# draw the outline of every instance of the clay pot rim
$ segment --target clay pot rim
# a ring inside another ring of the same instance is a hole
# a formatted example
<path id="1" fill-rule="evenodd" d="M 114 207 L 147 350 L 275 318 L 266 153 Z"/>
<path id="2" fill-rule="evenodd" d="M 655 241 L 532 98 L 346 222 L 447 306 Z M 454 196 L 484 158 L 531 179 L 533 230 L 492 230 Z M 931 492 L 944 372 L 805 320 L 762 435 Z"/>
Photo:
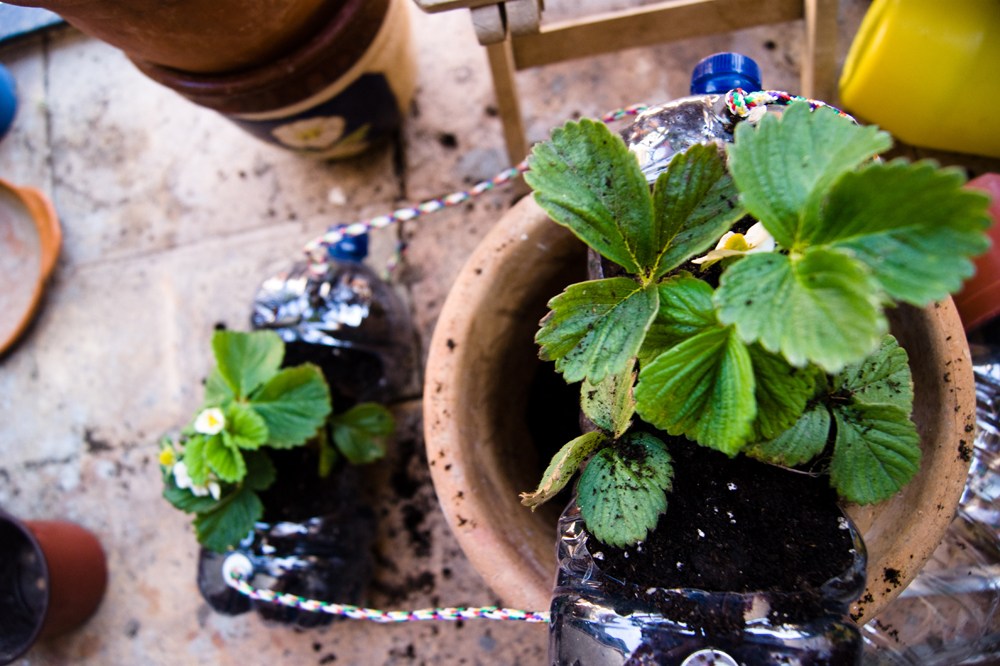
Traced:
<path id="1" fill-rule="evenodd" d="M 33 288 L 28 307 L 23 311 L 7 339 L 0 339 L 0 358 L 9 351 L 25 332 L 33 320 L 41 304 L 47 282 L 55 268 L 62 244 L 62 231 L 56 211 L 52 203 L 41 191 L 31 187 L 18 186 L 0 178 L 0 189 L 9 193 L 17 200 L 32 219 L 39 238 L 39 267 L 37 275 L 33 278 Z"/>
<path id="2" fill-rule="evenodd" d="M 471 443 L 491 438 L 494 434 L 481 428 L 492 424 L 482 415 L 487 394 L 475 394 L 481 383 L 475 374 L 495 369 L 472 354 L 474 350 L 501 338 L 505 330 L 487 330 L 478 321 L 485 312 L 518 312 L 526 303 L 514 300 L 498 307 L 496 284 L 503 284 L 505 293 L 526 289 L 518 279 L 526 264 L 510 267 L 516 260 L 546 262 L 552 254 L 526 252 L 526 247 L 578 243 L 568 230 L 553 223 L 529 196 L 506 212 L 466 261 L 442 309 L 429 349 L 424 388 L 424 430 L 433 483 L 450 528 L 474 567 L 505 602 L 530 609 L 549 605 L 555 561 L 547 569 L 540 545 L 527 542 L 540 531 L 528 510 L 506 495 L 511 490 L 480 464 L 482 456 L 471 450 Z M 959 438 L 975 429 L 974 387 L 969 350 L 955 306 L 950 298 L 923 309 L 900 307 L 887 313 L 913 328 L 910 353 L 926 371 L 914 375 L 923 382 L 924 411 L 918 424 L 925 447 L 919 475 L 890 500 L 874 507 L 848 505 L 846 509 L 868 542 L 870 580 L 862 601 L 856 602 L 851 614 L 861 622 L 871 618 L 898 595 L 931 556 L 949 526 L 964 487 L 970 460 L 959 448 Z M 899 585 L 882 584 L 882 567 L 899 571 Z M 507 320 L 487 322 L 500 329 Z M 942 383 L 938 370 L 949 374 Z M 520 518 L 515 511 L 523 511 L 529 518 Z M 489 311 L 480 304 L 488 298 Z M 449 465 L 433 464 L 446 458 Z M 555 550 L 555 532 L 550 542 Z"/>
<path id="3" fill-rule="evenodd" d="M 12 655 L 11 661 L 3 663 L 12 663 L 28 652 L 40 637 L 48 614 L 51 597 L 50 573 L 47 560 L 40 543 L 37 538 L 28 527 L 26 523 L 0 508 L 0 522 L 6 522 L 18 530 L 25 538 L 36 555 L 41 569 L 41 576 L 47 581 L 44 593 L 44 598 L 41 611 L 35 621 L 35 626 L 18 652 Z"/>

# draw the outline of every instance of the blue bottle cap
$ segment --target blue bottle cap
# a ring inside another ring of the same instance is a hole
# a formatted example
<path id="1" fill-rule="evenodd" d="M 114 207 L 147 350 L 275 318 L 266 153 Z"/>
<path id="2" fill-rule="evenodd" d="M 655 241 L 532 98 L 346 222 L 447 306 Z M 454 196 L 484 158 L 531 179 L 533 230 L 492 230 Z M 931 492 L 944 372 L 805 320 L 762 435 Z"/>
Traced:
<path id="1" fill-rule="evenodd" d="M 367 257 L 368 253 L 369 238 L 367 232 L 356 236 L 345 236 L 339 241 L 328 248 L 328 254 L 332 259 L 344 261 L 362 262 Z"/>
<path id="2" fill-rule="evenodd" d="M 741 88 L 747 92 L 758 91 L 762 89 L 760 68 L 754 60 L 744 55 L 733 52 L 722 52 L 704 58 L 696 65 L 692 73 L 690 91 L 692 95 L 700 94 L 724 93 L 735 88 Z"/>
<path id="3" fill-rule="evenodd" d="M 7 68 L 0 64 L 0 140 L 6 135 L 12 124 L 16 113 L 17 107 L 16 82 Z"/>

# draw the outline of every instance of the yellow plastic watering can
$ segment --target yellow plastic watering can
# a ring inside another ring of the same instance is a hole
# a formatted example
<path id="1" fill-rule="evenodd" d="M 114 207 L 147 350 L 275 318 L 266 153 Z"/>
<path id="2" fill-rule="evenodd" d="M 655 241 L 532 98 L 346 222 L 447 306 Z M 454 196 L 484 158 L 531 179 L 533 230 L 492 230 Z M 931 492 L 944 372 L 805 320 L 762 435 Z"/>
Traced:
<path id="1" fill-rule="evenodd" d="M 904 142 L 917 146 L 996 157 L 1000 156 L 1000 0 L 874 0 L 867 13 L 851 46 L 839 84 L 841 101 L 844 107 L 862 119 L 879 124 Z"/>

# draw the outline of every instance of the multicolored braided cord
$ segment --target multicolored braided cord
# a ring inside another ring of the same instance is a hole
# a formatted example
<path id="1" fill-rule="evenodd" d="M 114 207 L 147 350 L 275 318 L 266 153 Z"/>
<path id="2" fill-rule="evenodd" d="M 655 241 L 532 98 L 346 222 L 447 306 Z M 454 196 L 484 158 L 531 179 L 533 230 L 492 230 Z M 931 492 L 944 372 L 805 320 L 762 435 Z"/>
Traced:
<path id="1" fill-rule="evenodd" d="M 290 594 L 255 588 L 247 582 L 239 572 L 231 571 L 226 578 L 226 582 L 237 591 L 253 600 L 277 604 L 305 611 L 323 613 L 359 620 L 366 620 L 379 623 L 395 623 L 432 620 L 443 621 L 455 621 L 473 619 L 520 621 L 531 623 L 550 623 L 550 614 L 546 612 L 533 612 L 492 606 L 471 608 L 461 607 L 423 609 L 408 611 L 385 611 L 306 598 Z"/>
<path id="2" fill-rule="evenodd" d="M 763 91 L 747 92 L 738 88 L 727 92 L 725 99 L 726 105 L 730 112 L 742 118 L 749 116 L 754 108 L 770 105 L 786 106 L 797 101 L 808 103 L 811 109 L 828 108 L 834 111 L 839 115 L 856 122 L 854 118 L 837 108 L 820 101 L 779 91 Z"/>
<path id="3" fill-rule="evenodd" d="M 400 208 L 390 213 L 351 223 L 331 226 L 323 235 L 308 242 L 304 250 L 315 271 L 322 273 L 325 269 L 328 248 L 346 237 L 352 237 L 367 233 L 373 229 L 385 228 L 395 223 L 414 220 L 422 216 L 462 204 L 475 197 L 512 182 L 530 168 L 526 158 L 515 166 L 505 169 L 492 178 L 479 182 L 468 190 L 455 192 L 442 197 L 427 200 L 414 206 Z M 779 91 L 768 91 L 746 92 L 741 89 L 734 89 L 726 94 L 725 103 L 730 112 L 742 118 L 749 116 L 754 109 L 771 105 L 787 105 L 796 101 L 804 101 L 814 108 L 829 108 L 844 117 L 855 120 L 842 111 L 823 102 Z M 636 104 L 606 113 L 600 119 L 607 124 L 629 117 L 637 115 L 650 108 L 643 104 Z M 387 269 L 390 273 L 400 263 L 406 245 L 400 242 L 394 257 L 390 258 Z"/>
<path id="4" fill-rule="evenodd" d="M 475 197 L 512 182 L 529 168 L 526 158 L 515 166 L 505 169 L 493 177 L 478 183 L 468 190 L 455 192 L 443 197 L 427 200 L 414 206 L 401 208 L 387 214 L 348 224 L 331 226 L 323 235 L 307 243 L 304 249 L 306 254 L 314 264 L 321 266 L 326 261 L 326 249 L 344 238 L 356 236 L 367 233 L 371 230 L 385 228 L 397 222 L 410 221 L 422 216 L 462 204 Z M 602 122 L 609 123 L 640 113 L 648 107 L 644 105 L 637 104 L 609 112 L 602 117 Z M 389 271 L 398 263 L 405 246 L 401 246 L 397 251 L 397 256 L 390 259 Z"/>

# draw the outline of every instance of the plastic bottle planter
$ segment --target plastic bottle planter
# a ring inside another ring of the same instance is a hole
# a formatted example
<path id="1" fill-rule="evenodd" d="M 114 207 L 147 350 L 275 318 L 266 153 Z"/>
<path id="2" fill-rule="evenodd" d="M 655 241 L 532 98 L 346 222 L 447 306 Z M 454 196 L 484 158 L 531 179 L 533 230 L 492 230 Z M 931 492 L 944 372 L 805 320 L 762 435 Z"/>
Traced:
<path id="1" fill-rule="evenodd" d="M 34 521 L 26 523 L 0 511 L 0 664 L 9 664 L 29 650 L 38 639 L 55 636 L 68 632 L 82 624 L 96 611 L 106 588 L 107 572 L 104 552 L 98 540 L 92 533 L 73 523 L 58 521 Z"/>
<path id="2" fill-rule="evenodd" d="M 396 132 L 411 102 L 415 86 L 415 59 L 412 55 L 408 9 L 405 0 L 348 0 L 317 35 L 289 54 L 252 68 L 217 74 L 204 74 L 185 72 L 142 61 L 134 61 L 143 73 L 195 103 L 216 110 L 262 140 L 315 158 L 336 159 L 352 156 Z"/>
<path id="3" fill-rule="evenodd" d="M 254 566 L 254 573 L 249 582 L 256 587 L 326 601 L 356 605 L 363 604 L 373 569 L 372 549 L 375 536 L 375 517 L 373 512 L 359 501 L 361 491 L 357 470 L 341 464 L 326 479 L 315 479 L 315 461 L 303 461 L 301 452 L 292 450 L 275 457 L 279 472 L 278 482 L 261 497 L 268 511 L 280 517 L 272 522 L 259 522 L 255 529 L 234 551 L 247 557 Z M 308 628 L 329 624 L 333 619 L 332 615 L 302 611 L 292 608 L 253 601 L 229 587 L 223 579 L 223 564 L 230 553 L 221 554 L 202 549 L 199 560 L 198 585 L 203 597 L 218 612 L 234 616 L 254 609 L 266 620 Z M 302 500 L 309 504 L 319 500 L 332 507 L 321 515 L 294 519 L 284 514 L 295 510 L 285 505 L 276 507 L 279 497 Z M 328 489 L 320 499 L 316 491 L 319 484 Z"/>
<path id="4" fill-rule="evenodd" d="M 333 248 L 324 274 L 313 274 L 306 264 L 298 264 L 265 280 L 255 296 L 251 324 L 254 329 L 272 329 L 286 341 L 284 364 L 288 367 L 311 361 L 321 369 L 330 388 L 335 412 L 341 412 L 359 402 L 376 401 L 387 405 L 404 393 L 413 371 L 414 337 L 407 311 L 393 290 L 362 262 L 367 254 L 367 235 L 344 239 Z M 343 463 L 335 467 L 329 478 L 319 478 L 315 472 L 318 462 L 307 447 L 271 453 L 278 472 L 276 483 L 260 496 L 265 506 L 265 519 L 237 549 L 254 564 L 253 586 L 338 603 L 362 605 L 373 565 L 371 551 L 375 536 L 375 516 L 360 499 L 363 495 L 357 469 Z M 254 604 L 227 586 L 222 576 L 226 555 L 203 550 L 200 559 L 198 581 L 202 594 L 218 612 L 233 614 L 247 612 Z M 261 617 L 307 627 L 330 623 L 332 616 L 255 603 Z"/>
<path id="5" fill-rule="evenodd" d="M 859 629 L 844 618 L 851 603 L 864 590 L 866 558 L 864 546 L 853 524 L 854 558 L 849 568 L 820 587 L 820 598 L 811 600 L 812 615 L 804 616 L 789 610 L 808 598 L 805 593 L 715 593 L 698 590 L 649 589 L 643 592 L 652 600 L 649 606 L 614 598 L 604 591 L 605 578 L 587 548 L 587 534 L 574 499 L 559 521 L 558 553 L 559 567 L 551 609 L 550 663 L 560 666 L 579 664 L 597 666 L 657 664 L 737 666 L 770 666 L 776 664 L 802 666 L 839 665 L 860 663 L 861 643 Z M 712 618 L 712 625 L 727 627 L 710 634 L 698 628 L 699 618 Z M 655 609 L 667 606 L 678 610 L 670 617 Z"/>
<path id="6" fill-rule="evenodd" d="M 358 402 L 373 401 L 388 404 L 403 394 L 412 378 L 415 361 L 415 337 L 408 311 L 394 290 L 363 262 L 368 252 L 367 234 L 344 239 L 332 248 L 325 272 L 316 276 L 305 263 L 299 263 L 265 280 L 255 296 L 250 325 L 255 329 L 272 329 L 286 342 L 286 364 L 293 365 L 308 361 L 320 366 L 330 387 L 335 411 L 341 411 Z"/>

